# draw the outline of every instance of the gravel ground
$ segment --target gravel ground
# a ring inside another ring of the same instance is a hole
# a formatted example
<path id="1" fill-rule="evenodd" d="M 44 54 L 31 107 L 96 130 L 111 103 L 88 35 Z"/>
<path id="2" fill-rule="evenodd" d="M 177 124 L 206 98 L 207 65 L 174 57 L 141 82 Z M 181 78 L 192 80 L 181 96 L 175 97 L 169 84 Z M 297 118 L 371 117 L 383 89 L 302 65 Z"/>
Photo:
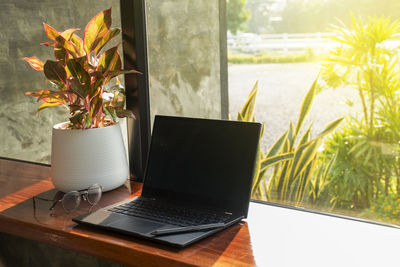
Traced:
<path id="1" fill-rule="evenodd" d="M 228 67 L 229 79 L 229 108 L 231 118 L 236 118 L 237 112 L 241 110 L 254 83 L 258 80 L 258 92 L 255 110 L 255 117 L 257 121 L 265 123 L 265 130 L 262 144 L 265 152 L 274 142 L 288 127 L 290 121 L 296 123 L 303 98 L 317 76 L 319 71 L 319 63 L 294 63 L 292 64 L 285 64 L 231 65 Z M 307 128 L 310 123 L 313 122 L 312 132 L 314 136 L 321 131 L 330 122 L 359 107 L 356 91 L 349 88 L 338 88 L 323 91 L 316 96 L 308 117 L 303 127 Z M 351 108 L 343 102 L 347 97 L 357 103 Z"/>

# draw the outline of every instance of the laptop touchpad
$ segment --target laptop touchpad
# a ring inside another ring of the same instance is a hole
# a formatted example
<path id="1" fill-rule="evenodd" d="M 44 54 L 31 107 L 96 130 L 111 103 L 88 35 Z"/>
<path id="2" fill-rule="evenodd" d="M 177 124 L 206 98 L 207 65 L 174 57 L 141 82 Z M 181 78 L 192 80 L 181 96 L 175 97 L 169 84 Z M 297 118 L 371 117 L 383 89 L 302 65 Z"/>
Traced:
<path id="1" fill-rule="evenodd" d="M 123 218 L 117 220 L 107 225 L 108 227 L 125 231 L 129 231 L 129 232 L 145 234 L 148 233 L 165 225 L 166 224 L 154 222 L 147 220 L 139 218 L 123 216 Z"/>

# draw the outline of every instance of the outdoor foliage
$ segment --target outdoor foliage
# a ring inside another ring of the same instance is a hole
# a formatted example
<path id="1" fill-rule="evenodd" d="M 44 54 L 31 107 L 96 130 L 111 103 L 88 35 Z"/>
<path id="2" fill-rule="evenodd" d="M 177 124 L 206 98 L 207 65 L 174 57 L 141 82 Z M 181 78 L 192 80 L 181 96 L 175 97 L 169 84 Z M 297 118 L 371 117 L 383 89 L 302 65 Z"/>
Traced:
<path id="1" fill-rule="evenodd" d="M 305 53 L 295 54 L 262 54 L 258 55 L 244 54 L 228 54 L 228 62 L 234 64 L 255 64 L 278 63 L 288 63 L 307 62 L 311 61 L 315 59 L 312 49 L 308 49 Z"/>
<path id="2" fill-rule="evenodd" d="M 69 109 L 70 121 L 69 128 L 96 128 L 115 123 L 118 117 L 133 116 L 132 112 L 124 109 L 125 95 L 118 81 L 111 85 L 110 81 L 119 75 L 125 73 L 139 73 L 135 70 L 123 71 L 117 45 L 101 53 L 108 42 L 120 33 L 119 29 L 111 28 L 111 8 L 99 13 L 91 19 L 85 28 L 83 41 L 76 33 L 79 29 L 68 29 L 62 32 L 57 31 L 49 25 L 43 24 L 47 36 L 51 41 L 42 44 L 54 49 L 55 60 L 47 60 L 45 63 L 35 57 L 24 58 L 35 70 L 44 72 L 45 77 L 51 85 L 52 89 L 26 93 L 44 102 L 38 107 L 38 111 L 50 107 L 64 105 Z"/>
<path id="3" fill-rule="evenodd" d="M 369 209 L 362 213 L 362 215 L 375 220 L 396 224 L 400 224 L 400 196 L 392 195 L 387 195 L 389 196 L 382 197 L 374 201 L 371 205 Z"/>
<path id="4" fill-rule="evenodd" d="M 324 136 L 330 133 L 339 125 L 343 118 L 340 118 L 327 125 L 323 131 L 314 138 L 311 136 L 311 124 L 304 133 L 300 135 L 304 122 L 310 110 L 315 94 L 317 81 L 315 81 L 304 98 L 296 125 L 291 122 L 288 130 L 284 132 L 265 154 L 260 148 L 259 150 L 259 158 L 257 165 L 252 191 L 253 198 L 290 204 L 301 205 L 305 198 L 309 196 L 316 202 L 325 185 L 326 176 L 332 163 L 317 169 L 318 149 Z M 243 121 L 254 121 L 254 110 L 258 84 L 256 83 L 251 91 L 247 100 L 242 110 L 238 114 L 237 119 Z M 272 172 L 267 172 L 271 166 L 273 168 Z"/>
<path id="5" fill-rule="evenodd" d="M 247 0 L 226 0 L 227 20 L 227 24 L 228 30 L 230 30 L 234 35 L 239 30 L 244 30 L 244 23 L 246 23 L 249 19 L 250 15 L 249 11 L 245 9 L 246 1 Z"/>
<path id="6" fill-rule="evenodd" d="M 321 75 L 325 82 L 325 88 L 334 88 L 345 85 L 357 91 L 362 108 L 362 116 L 355 117 L 349 116 L 345 125 L 325 142 L 325 159 L 330 160 L 332 153 L 336 153 L 337 157 L 330 173 L 328 190 L 332 196 L 332 203 L 340 208 L 358 210 L 369 208 L 380 199 L 400 194 L 400 173 L 399 150 L 400 110 L 398 104 L 400 100 L 400 70 L 398 49 L 389 47 L 385 42 L 400 30 L 400 24 L 396 21 L 392 22 L 387 18 L 370 17 L 367 22 L 352 17 L 352 29 L 336 26 L 332 26 L 337 36 L 332 38 L 339 45 L 332 52 L 323 67 Z"/>
<path id="7" fill-rule="evenodd" d="M 325 32 L 333 21 L 339 19 L 347 24 L 351 22 L 349 18 L 349 10 L 354 11 L 357 15 L 370 16 L 376 15 L 380 16 L 385 15 L 394 18 L 398 18 L 400 15 L 400 2 L 396 0 L 317 0 L 310 0 L 306 1 L 298 0 L 286 0 L 284 7 L 275 14 L 275 16 L 280 16 L 283 20 L 276 22 L 270 23 L 273 31 L 276 32 L 299 33 L 312 32 Z M 254 9 L 250 9 L 251 15 Z M 265 27 L 263 24 L 259 27 Z"/>

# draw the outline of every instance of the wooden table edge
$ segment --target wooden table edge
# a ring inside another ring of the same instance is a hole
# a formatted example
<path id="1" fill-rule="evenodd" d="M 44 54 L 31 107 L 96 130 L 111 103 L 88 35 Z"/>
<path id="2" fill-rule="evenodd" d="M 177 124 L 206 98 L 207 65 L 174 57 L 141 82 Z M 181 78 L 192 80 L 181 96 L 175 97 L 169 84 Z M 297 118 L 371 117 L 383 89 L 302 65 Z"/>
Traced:
<path id="1" fill-rule="evenodd" d="M 36 241 L 42 242 L 78 252 L 86 254 L 114 262 L 129 266 L 196 266 L 182 261 L 177 261 L 159 254 L 154 254 L 136 249 L 132 249 L 113 243 L 109 243 L 95 239 L 86 237 L 82 234 L 70 232 L 66 232 L 38 225 L 12 219 L 0 214 L 0 232 L 9 234 Z M 94 247 L 99 247 L 100 245 L 101 249 L 94 249 Z M 75 244 L 81 244 L 79 247 Z"/>

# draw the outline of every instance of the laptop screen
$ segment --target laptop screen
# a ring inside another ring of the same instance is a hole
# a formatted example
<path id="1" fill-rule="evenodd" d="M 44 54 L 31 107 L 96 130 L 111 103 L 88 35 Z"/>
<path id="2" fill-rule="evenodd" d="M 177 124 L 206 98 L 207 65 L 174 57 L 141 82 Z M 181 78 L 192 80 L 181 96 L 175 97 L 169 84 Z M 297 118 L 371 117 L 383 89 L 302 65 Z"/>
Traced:
<path id="1" fill-rule="evenodd" d="M 163 198 L 185 204 L 211 208 L 215 210 L 234 212 L 246 217 L 247 213 L 261 127 L 259 123 L 188 118 L 161 116 L 156 116 L 154 123 L 151 145 L 147 165 L 142 196 L 147 197 Z"/>

